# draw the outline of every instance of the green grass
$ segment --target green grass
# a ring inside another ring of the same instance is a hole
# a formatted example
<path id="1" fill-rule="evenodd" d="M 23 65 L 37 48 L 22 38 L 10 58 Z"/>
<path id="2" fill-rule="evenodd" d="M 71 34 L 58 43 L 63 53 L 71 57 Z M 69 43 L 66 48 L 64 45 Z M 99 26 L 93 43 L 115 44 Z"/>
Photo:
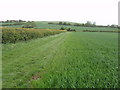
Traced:
<path id="1" fill-rule="evenodd" d="M 106 88 L 105 87 L 109 88 L 118 87 L 118 57 L 117 59 L 118 53 L 118 37 L 117 33 L 113 33 L 85 32 L 65 32 L 67 33 L 57 34 L 59 35 L 50 36 L 43 38 L 32 40 L 25 42 L 21 42 L 14 44 L 7 44 L 3 45 L 3 49 L 2 50 L 3 54 L 2 58 L 3 62 L 3 88 L 10 88 L 17 87 L 24 88 L 22 87 L 35 88 L 80 88 L 95 87 L 97 88 L 102 87 Z"/>

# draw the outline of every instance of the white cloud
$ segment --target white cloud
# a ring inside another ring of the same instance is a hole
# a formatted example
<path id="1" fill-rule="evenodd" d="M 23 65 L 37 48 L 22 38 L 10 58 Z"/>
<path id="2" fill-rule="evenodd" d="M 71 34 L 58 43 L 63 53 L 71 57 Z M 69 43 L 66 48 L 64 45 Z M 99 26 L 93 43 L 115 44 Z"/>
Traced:
<path id="1" fill-rule="evenodd" d="M 1 13 L 0 16 L 0 20 L 15 19 L 29 20 L 46 21 L 65 21 L 82 22 L 86 22 L 87 20 L 92 21 L 96 21 L 98 25 L 99 24 L 107 25 L 110 24 L 118 24 L 118 1 L 120 0 L 0 0 L 0 9 Z"/>

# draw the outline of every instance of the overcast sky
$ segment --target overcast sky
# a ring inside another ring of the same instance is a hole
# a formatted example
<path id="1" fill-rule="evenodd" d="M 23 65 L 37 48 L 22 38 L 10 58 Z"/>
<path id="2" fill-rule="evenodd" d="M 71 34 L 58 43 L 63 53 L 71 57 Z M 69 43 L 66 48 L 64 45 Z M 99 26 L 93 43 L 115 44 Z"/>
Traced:
<path id="1" fill-rule="evenodd" d="M 94 22 L 94 21 L 99 25 L 105 25 L 118 24 L 118 1 L 120 0 L 0 0 L 0 12 L 1 10 L 0 17 L 0 21 L 3 20 L 17 20 L 21 19 L 23 20 L 40 21 L 69 21 L 74 22 L 85 23 L 86 21 L 90 21 Z"/>

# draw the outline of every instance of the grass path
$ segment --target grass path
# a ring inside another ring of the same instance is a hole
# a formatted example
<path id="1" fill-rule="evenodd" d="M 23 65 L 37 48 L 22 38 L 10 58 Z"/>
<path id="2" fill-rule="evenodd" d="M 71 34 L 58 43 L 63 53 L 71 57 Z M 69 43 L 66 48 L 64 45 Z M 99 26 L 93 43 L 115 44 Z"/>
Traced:
<path id="1" fill-rule="evenodd" d="M 50 36 L 43 38 L 33 40 L 26 42 L 20 42 L 16 44 L 11 44 L 3 45 L 3 58 L 2 56 L 3 64 L 3 87 L 28 87 L 32 88 L 37 87 L 57 87 L 55 88 L 62 87 L 69 87 L 73 88 L 78 87 L 78 88 L 87 87 L 117 87 L 118 71 L 117 73 L 118 68 L 117 49 L 118 51 L 117 44 L 117 34 L 115 33 L 104 33 L 76 32 L 66 32 L 68 33 L 57 34 L 59 35 Z"/>
<path id="2" fill-rule="evenodd" d="M 48 59 L 54 57 L 55 51 L 60 44 L 64 41 L 65 34 L 60 34 L 58 35 L 52 36 L 44 38 L 31 41 L 26 43 L 27 42 L 21 42 L 16 44 L 12 44 L 4 45 L 3 48 L 3 77 L 3 87 L 4 85 L 8 85 L 8 87 L 12 87 L 11 86 L 15 87 L 17 86 L 17 82 L 19 82 L 18 85 L 20 82 L 21 78 L 20 78 L 22 74 L 23 79 L 29 79 L 25 77 L 31 77 L 31 75 L 39 71 L 43 66 L 47 66 L 48 63 L 49 65 L 50 60 Z M 13 83 L 9 82 L 12 81 L 13 81 Z M 38 68 L 40 69 L 35 69 Z M 15 78 L 15 83 L 14 81 Z M 25 82 L 24 84 L 26 84 Z M 4 82 L 5 80 L 5 83 Z"/>

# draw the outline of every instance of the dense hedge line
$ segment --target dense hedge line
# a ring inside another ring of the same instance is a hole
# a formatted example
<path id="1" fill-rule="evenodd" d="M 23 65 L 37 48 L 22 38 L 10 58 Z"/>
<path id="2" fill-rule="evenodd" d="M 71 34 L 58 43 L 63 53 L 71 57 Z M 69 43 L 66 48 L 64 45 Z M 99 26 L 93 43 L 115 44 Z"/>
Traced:
<path id="1" fill-rule="evenodd" d="M 39 38 L 50 35 L 58 34 L 66 31 L 61 30 L 57 30 L 45 29 L 36 29 L 22 28 L 11 28 L 3 27 L 2 30 L 2 43 L 5 43 L 3 44 L 8 43 L 15 43 L 19 41 L 26 41 L 32 39 Z"/>
<path id="2" fill-rule="evenodd" d="M 115 30 L 111 31 L 105 30 L 107 31 L 103 30 L 84 30 L 81 32 L 113 32 L 120 33 L 120 30 Z"/>

